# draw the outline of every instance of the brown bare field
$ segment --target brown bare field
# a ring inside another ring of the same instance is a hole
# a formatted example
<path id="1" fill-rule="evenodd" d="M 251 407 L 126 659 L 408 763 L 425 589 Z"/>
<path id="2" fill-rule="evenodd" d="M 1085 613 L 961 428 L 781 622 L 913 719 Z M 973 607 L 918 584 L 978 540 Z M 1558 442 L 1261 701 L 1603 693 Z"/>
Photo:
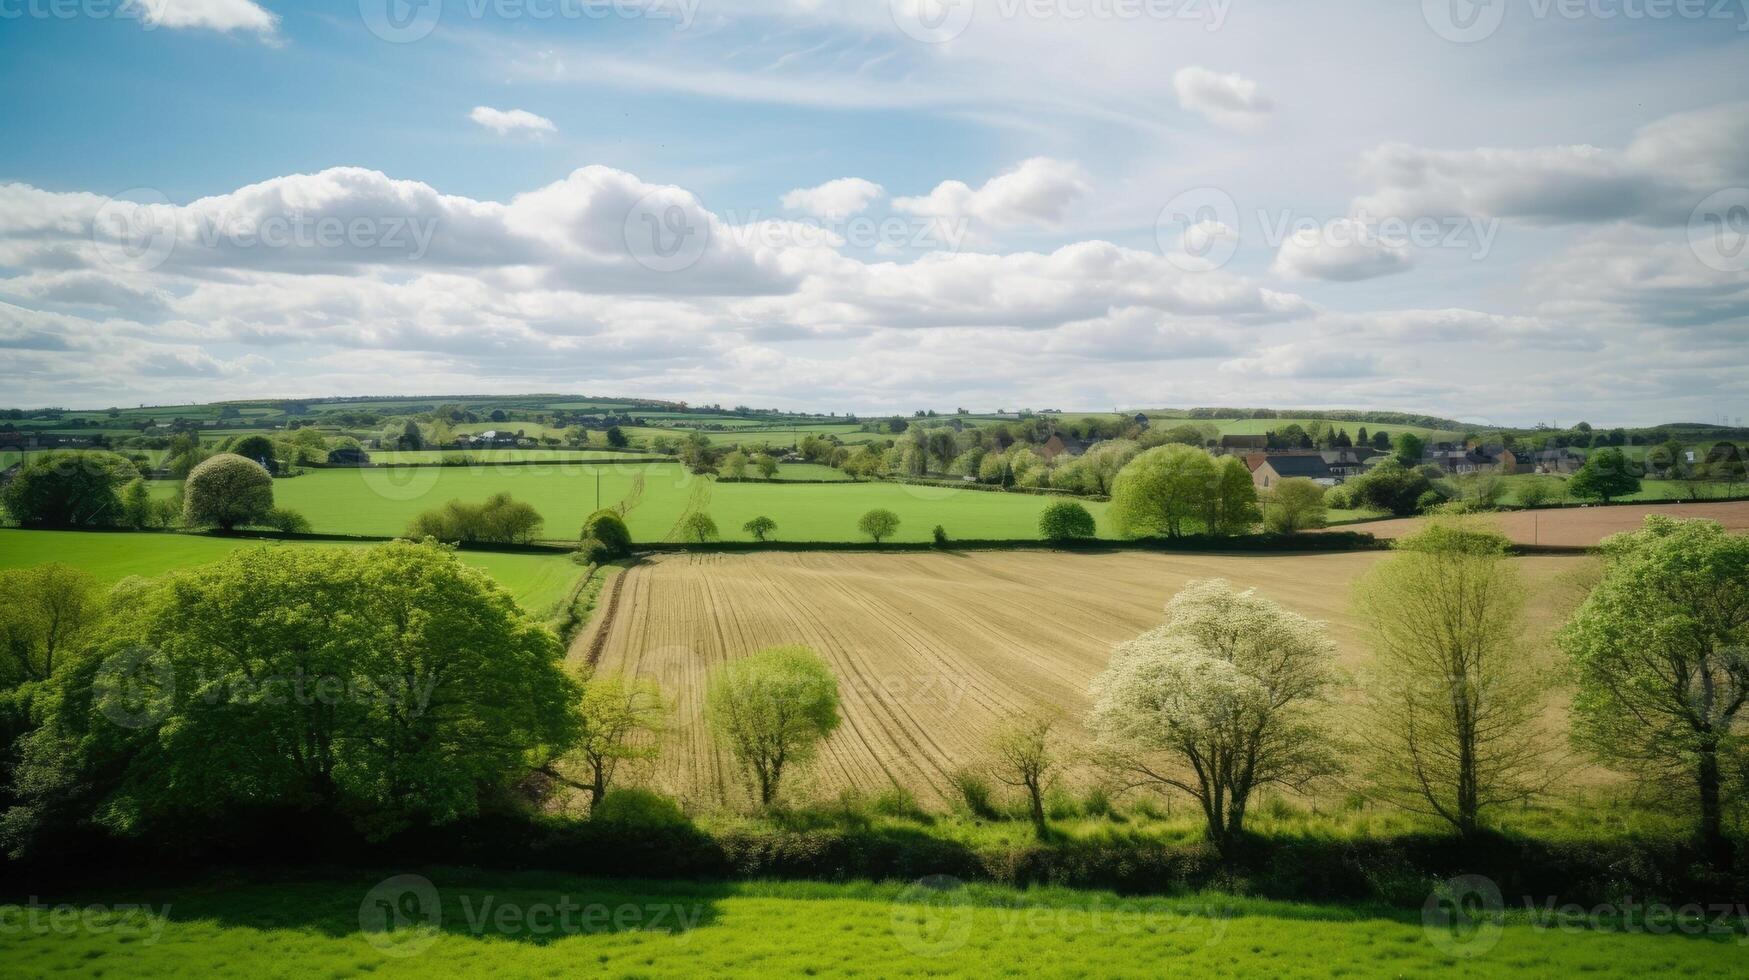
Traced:
<path id="1" fill-rule="evenodd" d="M 873 793 L 897 785 L 930 804 L 949 797 L 948 774 L 981 759 L 990 734 L 1004 721 L 1038 709 L 1059 712 L 1068 738 L 1080 742 L 1089 682 L 1108 660 L 1111 646 L 1155 624 L 1167 599 L 1191 579 L 1220 577 L 1257 590 L 1305 615 L 1326 621 L 1348 668 L 1365 662 L 1367 651 L 1348 610 L 1349 584 L 1385 555 L 1373 553 L 1238 556 L 1133 552 L 1081 554 L 1024 551 L 914 554 L 770 553 L 742 555 L 668 555 L 645 561 L 623 574 L 614 615 L 579 637 L 573 655 L 599 650 L 599 667 L 656 678 L 676 707 L 676 721 L 651 780 L 656 787 L 704 809 L 745 799 L 729 759 L 715 747 L 701 719 L 704 689 L 710 671 L 726 661 L 773 645 L 800 643 L 819 651 L 840 679 L 844 720 L 810 770 L 787 789 L 804 796 L 824 796 L 848 787 Z M 1581 555 L 1516 558 L 1533 590 L 1526 655 L 1547 657 L 1540 645 L 1577 595 L 1572 585 L 1593 561 Z"/>
<path id="2" fill-rule="evenodd" d="M 1496 524 L 1516 543 L 1569 547 L 1591 547 L 1608 535 L 1638 529 L 1647 515 L 1656 514 L 1680 518 L 1704 518 L 1716 521 L 1732 532 L 1749 532 L 1749 501 L 1647 505 L 1620 505 L 1505 512 L 1483 518 Z M 1366 531 L 1382 538 L 1393 538 L 1412 532 L 1422 524 L 1423 518 L 1404 518 L 1341 526 L 1340 530 Z"/>

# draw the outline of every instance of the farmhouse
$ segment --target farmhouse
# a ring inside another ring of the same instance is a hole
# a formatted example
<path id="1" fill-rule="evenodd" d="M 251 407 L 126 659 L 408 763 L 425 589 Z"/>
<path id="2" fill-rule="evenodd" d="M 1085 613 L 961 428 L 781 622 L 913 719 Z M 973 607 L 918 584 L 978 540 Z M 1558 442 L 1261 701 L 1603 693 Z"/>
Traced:
<path id="1" fill-rule="evenodd" d="M 1364 474 L 1368 460 L 1380 454 L 1378 450 L 1362 447 L 1325 450 L 1320 453 L 1332 477 L 1342 480 Z M 1251 469 L 1255 472 L 1256 466 L 1252 464 Z"/>
<path id="2" fill-rule="evenodd" d="M 1577 471 L 1584 464 L 1584 458 L 1567 448 L 1538 451 L 1534 455 L 1535 472 L 1547 474 L 1570 474 Z"/>
<path id="3" fill-rule="evenodd" d="M 1314 453 L 1282 454 L 1266 456 L 1252 472 L 1254 484 L 1259 488 L 1268 488 L 1287 478 L 1296 477 L 1308 478 L 1325 485 L 1333 485 L 1336 481 L 1322 455 Z"/>
<path id="4" fill-rule="evenodd" d="M 1066 453 L 1071 456 L 1081 455 L 1094 444 L 1093 440 L 1062 436 L 1060 433 L 1054 433 L 1038 447 L 1040 455 L 1048 461 Z"/>

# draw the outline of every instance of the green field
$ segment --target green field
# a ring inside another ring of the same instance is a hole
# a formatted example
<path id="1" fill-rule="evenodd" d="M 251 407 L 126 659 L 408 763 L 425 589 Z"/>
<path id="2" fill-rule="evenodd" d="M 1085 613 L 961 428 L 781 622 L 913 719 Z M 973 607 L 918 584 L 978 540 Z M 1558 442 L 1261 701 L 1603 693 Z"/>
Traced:
<path id="1" fill-rule="evenodd" d="M 172 570 L 209 563 L 243 547 L 364 547 L 368 545 L 348 542 L 264 542 L 256 540 L 155 533 L 0 530 L 0 569 L 56 561 L 82 568 L 107 585 L 129 576 L 156 576 Z M 459 557 L 469 565 L 484 570 L 513 595 L 527 612 L 543 617 L 563 600 L 583 570 L 565 555 L 460 552 Z"/>
<path id="2" fill-rule="evenodd" d="M 939 878 L 917 885 L 770 883 L 725 884 L 621 882 L 536 873 L 492 874 L 442 869 L 331 879 L 166 889 L 116 885 L 98 891 L 27 898 L 1 908 L 0 957 L 14 976 L 342 977 L 777 976 L 1244 976 L 1248 977 L 1582 975 L 1637 977 L 1741 975 L 1741 935 L 1660 935 L 1641 929 L 1543 925 L 1516 912 L 1473 933 L 1425 925 L 1419 912 L 1279 903 L 1209 893 L 1170 898 L 1126 898 L 1107 893 L 963 886 Z"/>
<path id="3" fill-rule="evenodd" d="M 927 541 L 938 523 L 954 538 L 1036 538 L 1038 513 L 1054 498 L 1037 495 L 980 492 L 949 487 L 847 482 L 840 484 L 727 483 L 691 475 L 679 463 L 659 463 L 600 466 L 579 463 L 519 466 L 370 468 L 318 470 L 275 482 L 275 504 L 299 511 L 319 532 L 370 535 L 400 535 L 416 515 L 453 499 L 476 502 L 502 491 L 530 504 L 545 518 L 543 538 L 573 540 L 587 515 L 599 506 L 631 502 L 626 521 L 637 542 L 666 541 L 683 514 L 700 509 L 713 516 L 726 540 L 748 540 L 741 525 L 761 514 L 778 521 L 777 539 L 838 542 L 862 540 L 855 523 L 867 510 L 886 507 L 902 519 L 897 541 Z M 160 481 L 154 491 L 169 494 L 174 485 Z M 1087 503 L 1098 518 L 1105 505 Z"/>
<path id="4" fill-rule="evenodd" d="M 462 458 L 484 464 L 507 462 L 540 461 L 575 461 L 609 459 L 657 458 L 649 454 L 603 450 L 555 449 L 447 449 L 443 450 L 394 450 L 369 452 L 370 462 L 378 464 L 403 464 L 434 463 L 455 458 Z"/>
<path id="5" fill-rule="evenodd" d="M 1411 432 L 1426 440 L 1437 441 L 1457 440 L 1463 436 L 1462 432 L 1403 425 L 1323 420 L 1313 417 L 1282 417 L 1227 420 L 1189 420 L 1189 424 L 1209 423 L 1217 427 L 1221 435 L 1260 435 L 1272 430 L 1278 431 L 1291 424 L 1297 424 L 1304 428 L 1317 421 L 1323 421 L 1339 430 L 1346 429 L 1353 438 L 1361 427 L 1367 428 L 1369 437 L 1383 430 L 1393 438 L 1401 432 Z"/>

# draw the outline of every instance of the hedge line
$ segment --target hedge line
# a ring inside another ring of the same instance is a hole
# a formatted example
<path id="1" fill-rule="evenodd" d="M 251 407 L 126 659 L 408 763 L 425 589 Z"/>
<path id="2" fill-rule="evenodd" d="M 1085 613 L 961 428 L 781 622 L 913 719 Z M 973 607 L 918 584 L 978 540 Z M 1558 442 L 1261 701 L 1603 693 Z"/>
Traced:
<path id="1" fill-rule="evenodd" d="M 634 549 L 646 553 L 686 552 L 707 553 L 728 553 L 770 550 L 781 551 L 912 552 L 942 550 L 1051 550 L 1089 552 L 1143 550 L 1209 552 L 1311 552 L 1373 550 L 1388 546 L 1370 533 L 1341 531 L 1312 534 L 1261 534 L 1227 537 L 1197 535 L 1171 538 L 1111 539 L 1075 539 L 1055 542 L 1038 539 L 953 539 L 945 547 L 926 542 L 874 542 L 744 541 L 723 541 L 703 543 L 637 543 Z"/>

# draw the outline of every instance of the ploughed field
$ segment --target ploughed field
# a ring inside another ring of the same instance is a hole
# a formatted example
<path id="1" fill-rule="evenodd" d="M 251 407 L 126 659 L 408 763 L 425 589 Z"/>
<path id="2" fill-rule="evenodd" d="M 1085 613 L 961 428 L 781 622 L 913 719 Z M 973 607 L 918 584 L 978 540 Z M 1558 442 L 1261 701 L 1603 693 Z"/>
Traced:
<path id="1" fill-rule="evenodd" d="M 1749 500 L 1724 502 L 1576 507 L 1504 512 L 1485 517 L 1516 543 L 1571 547 L 1592 547 L 1611 534 L 1639 529 L 1647 515 L 1654 514 L 1685 519 L 1702 518 L 1719 522 L 1728 530 L 1740 533 L 1749 532 Z M 1424 518 L 1401 518 L 1343 526 L 1337 530 L 1364 531 L 1381 538 L 1395 538 L 1415 531 L 1425 523 Z"/>
<path id="2" fill-rule="evenodd" d="M 479 502 L 501 491 L 532 505 L 546 520 L 540 538 L 575 541 L 585 518 L 598 507 L 623 507 L 630 531 L 637 542 L 676 541 L 681 520 L 694 511 L 712 516 L 726 541 L 752 540 L 742 526 L 758 515 L 777 521 L 776 540 L 833 542 L 864 541 L 856 521 L 870 509 L 885 508 L 900 516 L 896 541 L 931 541 L 932 529 L 939 524 L 955 539 L 1036 539 L 1038 514 L 1056 498 L 1040 495 L 983 492 L 950 487 L 881 483 L 784 483 L 782 478 L 825 479 L 820 467 L 783 467 L 778 482 L 726 482 L 692 474 L 675 461 L 597 465 L 570 460 L 527 465 L 423 466 L 316 470 L 274 482 L 275 503 L 305 515 L 316 532 L 391 536 L 403 534 L 414 516 L 452 500 Z M 1100 517 L 1106 505 L 1089 501 L 1088 509 Z M 155 488 L 160 495 L 174 492 L 167 480 Z"/>
<path id="3" fill-rule="evenodd" d="M 806 644 L 821 653 L 839 679 L 844 717 L 812 768 L 791 787 L 805 795 L 831 795 L 846 786 L 873 793 L 897 785 L 929 804 L 950 798 L 949 774 L 982 758 L 990 736 L 1003 722 L 1038 709 L 1060 712 L 1067 737 L 1081 743 L 1090 682 L 1109 660 L 1112 645 L 1157 624 L 1166 600 L 1192 579 L 1219 577 L 1256 589 L 1299 613 L 1328 623 L 1345 667 L 1362 665 L 1370 654 L 1348 607 L 1350 582 L 1385 555 L 1377 552 L 1244 556 L 1126 552 L 1095 554 L 1010 551 L 906 554 L 764 553 L 741 555 L 666 555 L 643 561 L 625 572 L 602 605 L 605 614 L 572 647 L 576 659 L 596 653 L 600 668 L 653 677 L 676 706 L 676 726 L 666 737 L 653 779 L 658 788 L 705 807 L 742 802 L 743 791 L 727 755 L 715 745 L 703 721 L 704 691 L 711 671 L 731 659 L 777 644 Z M 1591 560 L 1580 555 L 1515 558 L 1532 588 L 1525 655 L 1547 658 L 1547 637 L 1576 597 L 1572 584 Z"/>

